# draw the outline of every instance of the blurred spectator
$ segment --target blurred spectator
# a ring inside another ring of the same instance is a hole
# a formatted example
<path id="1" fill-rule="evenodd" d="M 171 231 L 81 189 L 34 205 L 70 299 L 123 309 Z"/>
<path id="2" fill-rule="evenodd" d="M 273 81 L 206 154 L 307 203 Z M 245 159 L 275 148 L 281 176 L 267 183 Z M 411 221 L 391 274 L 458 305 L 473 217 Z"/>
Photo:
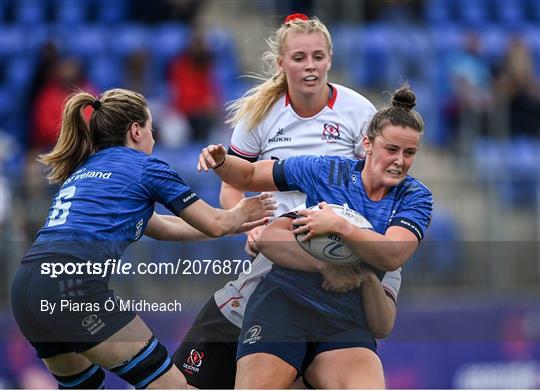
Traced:
<path id="1" fill-rule="evenodd" d="M 450 140 L 467 139 L 473 133 L 487 134 L 489 127 L 488 119 L 489 113 L 493 111 L 492 80 L 491 70 L 488 63 L 481 56 L 481 43 L 478 36 L 471 32 L 466 35 L 463 48 L 454 53 L 451 53 L 446 63 L 446 70 L 450 85 L 450 91 L 443 108 L 445 117 L 450 131 Z M 465 130 L 469 134 L 462 134 Z"/>
<path id="2" fill-rule="evenodd" d="M 125 88 L 135 91 L 146 96 L 153 96 L 152 88 L 153 84 L 150 79 L 149 70 L 149 59 L 150 61 L 149 53 L 145 50 L 137 50 L 127 55 L 124 66 L 125 77 L 124 84 Z"/>
<path id="3" fill-rule="evenodd" d="M 155 0 L 151 1 L 145 0 L 131 0 L 130 3 L 132 9 L 131 13 L 134 20 L 149 24 L 159 23 L 167 21 L 172 21 L 184 23 L 189 25 L 193 24 L 200 8 L 203 4 L 205 0 Z"/>
<path id="4" fill-rule="evenodd" d="M 36 97 L 33 103 L 32 114 L 32 124 L 30 132 L 30 147 L 40 150 L 46 150 L 52 147 L 55 143 L 59 132 L 64 100 L 77 88 L 92 89 L 88 86 L 80 62 L 73 58 L 62 59 L 52 65 L 50 72 L 43 76 L 49 78 L 43 83 L 43 87 L 36 93 Z M 90 111 L 85 112 L 89 115 Z"/>
<path id="5" fill-rule="evenodd" d="M 187 118 L 190 126 L 192 139 L 198 141 L 206 141 L 211 131 L 216 125 L 222 103 L 221 98 L 213 79 L 214 67 L 212 54 L 207 47 L 203 36 L 195 33 L 189 45 L 183 54 L 173 59 L 170 69 L 169 80 L 171 90 L 173 107 Z"/>
<path id="6" fill-rule="evenodd" d="M 540 137 L 540 82 L 536 77 L 534 71 L 534 62 L 529 49 L 523 39 L 518 36 L 516 36 L 511 39 L 506 53 L 497 74 L 496 81 L 496 95 L 499 101 L 509 109 L 509 123 L 511 135 L 526 135 Z"/>
<path id="7" fill-rule="evenodd" d="M 54 42 L 48 41 L 41 47 L 35 67 L 34 74 L 26 94 L 26 105 L 24 112 L 27 113 L 31 113 L 35 104 L 37 96 L 44 87 L 53 76 L 53 72 L 60 60 L 58 49 Z M 25 129 L 31 129 L 32 125 L 31 117 L 25 117 Z M 26 148 L 30 140 L 27 139 L 31 132 L 27 130 L 25 140 L 21 140 Z"/>

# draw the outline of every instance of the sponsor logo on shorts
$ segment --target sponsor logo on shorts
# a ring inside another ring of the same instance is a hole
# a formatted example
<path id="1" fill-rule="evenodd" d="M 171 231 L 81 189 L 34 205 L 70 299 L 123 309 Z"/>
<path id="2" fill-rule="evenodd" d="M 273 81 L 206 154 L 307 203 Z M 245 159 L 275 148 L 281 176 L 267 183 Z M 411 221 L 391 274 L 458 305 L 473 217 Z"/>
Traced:
<path id="1" fill-rule="evenodd" d="M 200 368 L 203 362 L 204 354 L 204 352 L 200 352 L 194 349 L 192 349 L 186 361 L 183 365 L 183 368 L 190 374 L 196 373 L 200 371 Z"/>
<path id="2" fill-rule="evenodd" d="M 93 324 L 96 320 L 97 319 L 97 315 L 95 313 L 84 318 L 82 322 L 82 326 L 84 327 L 88 327 Z"/>
<path id="3" fill-rule="evenodd" d="M 94 335 L 104 328 L 106 324 L 95 314 L 93 314 L 86 317 L 82 320 L 81 325 L 92 335 Z"/>
<path id="4" fill-rule="evenodd" d="M 261 330 L 261 326 L 257 325 L 253 325 L 255 326 L 250 327 L 245 334 L 245 337 L 243 341 L 244 344 L 252 344 L 258 342 L 261 338 L 262 340 L 262 336 L 260 336 Z"/>

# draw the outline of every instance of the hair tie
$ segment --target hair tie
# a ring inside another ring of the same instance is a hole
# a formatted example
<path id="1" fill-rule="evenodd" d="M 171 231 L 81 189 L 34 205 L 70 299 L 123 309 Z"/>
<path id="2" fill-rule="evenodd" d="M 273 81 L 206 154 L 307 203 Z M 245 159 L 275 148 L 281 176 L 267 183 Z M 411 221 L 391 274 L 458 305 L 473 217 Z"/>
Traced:
<path id="1" fill-rule="evenodd" d="M 94 110 L 99 110 L 100 106 L 101 108 L 102 102 L 100 100 L 96 99 L 91 105 L 92 106 Z"/>
<path id="2" fill-rule="evenodd" d="M 297 19 L 305 21 L 309 19 L 310 18 L 306 15 L 302 13 L 294 13 L 285 17 L 284 22 L 284 24 L 295 20 Z"/>

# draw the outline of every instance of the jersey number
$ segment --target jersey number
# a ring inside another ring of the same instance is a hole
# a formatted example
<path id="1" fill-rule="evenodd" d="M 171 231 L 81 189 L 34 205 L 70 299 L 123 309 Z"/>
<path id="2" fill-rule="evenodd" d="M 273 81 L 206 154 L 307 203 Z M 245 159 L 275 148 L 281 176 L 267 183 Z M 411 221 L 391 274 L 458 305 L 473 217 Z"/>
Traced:
<path id="1" fill-rule="evenodd" d="M 70 186 L 60 191 L 57 197 L 56 197 L 54 206 L 48 222 L 47 227 L 50 227 L 64 224 L 69 214 L 69 210 L 71 206 L 72 202 L 65 202 L 65 200 L 72 198 L 74 195 L 76 190 L 76 186 Z"/>

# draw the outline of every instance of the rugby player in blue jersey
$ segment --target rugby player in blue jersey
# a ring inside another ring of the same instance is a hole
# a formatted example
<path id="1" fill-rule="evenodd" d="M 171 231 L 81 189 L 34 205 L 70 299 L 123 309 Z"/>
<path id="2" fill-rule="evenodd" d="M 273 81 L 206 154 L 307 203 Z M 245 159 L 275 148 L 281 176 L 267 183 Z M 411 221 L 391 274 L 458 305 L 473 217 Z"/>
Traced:
<path id="1" fill-rule="evenodd" d="M 296 223 L 302 226 L 293 231 L 288 231 L 290 243 L 294 242 L 293 234 L 305 232 L 308 236 L 331 232 L 341 236 L 382 279 L 386 272 L 398 269 L 414 253 L 429 224 L 432 210 L 432 194 L 421 182 L 407 175 L 418 150 L 424 126 L 421 116 L 415 111 L 416 97 L 405 85 L 393 94 L 391 106 L 379 110 L 372 119 L 363 141 L 367 159 L 360 161 L 334 156 L 297 156 L 281 161 L 261 161 L 252 163 L 226 154 L 224 146 L 214 144 L 202 150 L 199 160 L 199 170 L 213 169 L 223 181 L 239 189 L 252 191 L 299 190 L 307 194 L 306 207 L 320 205 L 320 211 L 300 211 Z M 274 263 L 272 270 L 259 285 L 248 303 L 239 341 L 236 388 L 282 388 L 288 386 L 300 374 L 315 388 L 384 388 L 382 365 L 376 353 L 376 342 L 367 324 L 360 288 L 343 293 L 329 292 L 322 287 L 324 279 L 321 262 L 303 262 L 304 257 L 289 256 L 292 246 L 285 246 L 282 237 L 278 245 L 267 237 L 256 244 Z M 359 229 L 333 213 L 324 202 L 347 205 L 367 218 L 374 227 L 374 231 Z"/>
<path id="2" fill-rule="evenodd" d="M 267 195 L 247 199 L 228 211 L 214 208 L 203 202 L 167 164 L 151 156 L 154 144 L 151 113 L 143 96 L 128 90 L 114 89 L 105 92 L 98 100 L 86 92 L 76 93 L 65 102 L 59 139 L 52 152 L 41 156 L 40 160 L 49 168 L 48 180 L 62 184 L 54 199 L 44 226 L 39 232 L 34 243 L 23 259 L 12 284 L 11 296 L 12 308 L 19 327 L 58 382 L 60 388 L 103 388 L 104 368 L 111 370 L 136 388 L 187 388 L 185 378 L 172 362 L 164 346 L 157 341 L 152 332 L 135 312 L 121 309 L 112 290 L 108 286 L 110 273 L 106 267 L 114 260 L 120 258 L 126 247 L 144 234 L 161 240 L 181 240 L 221 236 L 251 229 L 265 222 L 273 213 L 273 201 Z M 81 275 L 65 274 L 52 278 L 42 266 L 54 264 L 68 265 L 86 272 Z M 163 204 L 177 216 L 160 216 L 153 211 L 156 202 Z M 93 109 L 89 122 L 84 119 L 82 111 L 90 105 Z M 59 310 L 65 301 L 70 304 L 68 309 Z M 106 272 L 93 274 L 98 269 Z"/>

